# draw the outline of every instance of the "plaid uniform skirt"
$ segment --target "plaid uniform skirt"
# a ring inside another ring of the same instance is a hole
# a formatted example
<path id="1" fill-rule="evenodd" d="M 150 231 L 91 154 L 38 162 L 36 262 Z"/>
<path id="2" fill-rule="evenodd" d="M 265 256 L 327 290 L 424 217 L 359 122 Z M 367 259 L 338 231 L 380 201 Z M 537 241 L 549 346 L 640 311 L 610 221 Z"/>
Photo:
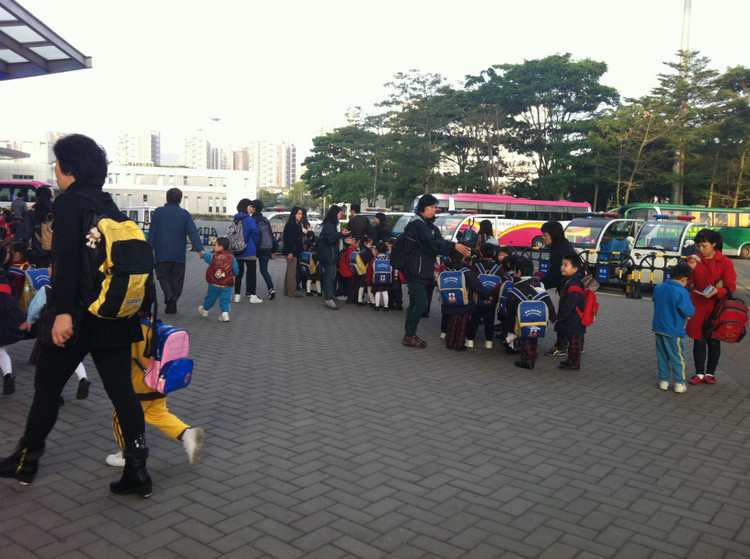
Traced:
<path id="1" fill-rule="evenodd" d="M 517 339 L 518 347 L 521 351 L 520 360 L 526 365 L 533 367 L 538 355 L 537 350 L 538 342 L 538 338 L 531 338 L 529 339 Z"/>
<path id="2" fill-rule="evenodd" d="M 459 349 L 465 346 L 466 333 L 469 321 L 470 315 L 466 314 L 458 314 L 454 315 L 448 315 L 448 319 L 446 333 L 446 345 L 448 348 Z"/>
<path id="3" fill-rule="evenodd" d="M 567 363 L 572 366 L 576 367 L 580 367 L 581 354 L 583 347 L 584 334 L 567 334 L 568 342 L 568 352 Z"/>

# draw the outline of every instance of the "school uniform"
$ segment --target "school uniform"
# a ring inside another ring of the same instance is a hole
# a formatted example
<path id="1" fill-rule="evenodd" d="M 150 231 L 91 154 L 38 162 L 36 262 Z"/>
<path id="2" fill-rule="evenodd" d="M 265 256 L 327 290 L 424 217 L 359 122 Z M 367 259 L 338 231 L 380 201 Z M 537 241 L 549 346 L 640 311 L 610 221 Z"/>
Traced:
<path id="1" fill-rule="evenodd" d="M 462 264 L 456 265 L 449 263 L 446 269 L 453 270 L 461 270 L 463 267 L 464 280 L 467 287 L 467 300 L 464 305 L 452 305 L 443 303 L 441 306 L 442 315 L 446 322 L 445 326 L 446 330 L 446 347 L 458 350 L 465 349 L 465 341 L 469 320 L 476 307 L 473 296 L 475 293 L 486 299 L 491 298 L 491 293 L 484 288 L 474 272 L 467 268 Z"/>
<path id="2" fill-rule="evenodd" d="M 363 292 L 366 287 L 366 280 L 367 270 L 362 274 L 358 274 L 356 270 L 352 269 L 352 274 L 347 303 L 362 303 L 362 300 L 359 295 L 360 288 Z M 366 247 L 359 247 L 356 251 L 360 256 L 366 268 L 374 257 L 371 250 Z"/>
<path id="3" fill-rule="evenodd" d="M 580 367 L 580 360 L 586 328 L 582 323 L 581 314 L 584 308 L 585 302 L 584 287 L 582 283 L 582 274 L 578 272 L 567 278 L 564 278 L 558 289 L 560 295 L 556 322 L 554 329 L 558 334 L 564 335 L 568 342 L 568 358 L 560 366 L 566 365 L 570 368 L 576 369 Z M 570 291 L 572 286 L 577 286 L 580 290 Z"/>
<path id="4" fill-rule="evenodd" d="M 474 341 L 480 323 L 484 323 L 485 341 L 489 342 L 493 340 L 494 336 L 494 323 L 497 306 L 497 300 L 494 305 L 488 306 L 476 305 L 475 311 L 472 313 L 467 332 L 467 338 Z M 502 269 L 496 262 L 490 259 L 483 259 L 472 266 L 472 270 L 476 275 L 485 274 L 496 275 L 500 277 Z M 494 272 L 491 271 L 496 268 Z"/>
<path id="5" fill-rule="evenodd" d="M 527 300 L 536 296 L 540 293 L 546 294 L 540 300 L 546 304 L 548 311 L 548 320 L 554 323 L 557 317 L 553 303 L 549 295 L 544 292 L 541 287 L 536 286 L 533 277 L 522 277 L 513 284 L 513 288 L 518 290 L 525 298 L 521 299 L 512 291 L 508 294 L 507 301 L 507 313 L 504 319 L 504 327 L 507 332 L 513 332 L 515 328 L 515 324 L 518 307 L 522 300 Z M 526 368 L 533 368 L 538 355 L 537 349 L 538 343 L 538 338 L 517 338 L 518 349 L 521 351 L 520 360 Z"/>

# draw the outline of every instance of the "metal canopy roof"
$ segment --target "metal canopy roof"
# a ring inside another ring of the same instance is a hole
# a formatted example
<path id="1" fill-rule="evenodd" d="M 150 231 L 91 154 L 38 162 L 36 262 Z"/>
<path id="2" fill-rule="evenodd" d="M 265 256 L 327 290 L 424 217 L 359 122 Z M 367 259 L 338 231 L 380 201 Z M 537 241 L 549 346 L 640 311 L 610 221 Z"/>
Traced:
<path id="1" fill-rule="evenodd" d="M 14 79 L 82 69 L 91 68 L 92 64 L 91 58 L 84 55 L 69 44 L 43 23 L 27 11 L 14 0 L 0 0 L 0 80 Z"/>

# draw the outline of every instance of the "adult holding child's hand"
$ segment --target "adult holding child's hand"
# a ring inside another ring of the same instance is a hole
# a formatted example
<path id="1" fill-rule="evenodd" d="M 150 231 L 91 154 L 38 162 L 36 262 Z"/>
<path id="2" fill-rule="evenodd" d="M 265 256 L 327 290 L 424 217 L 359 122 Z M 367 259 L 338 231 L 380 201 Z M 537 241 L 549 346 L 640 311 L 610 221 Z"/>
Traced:
<path id="1" fill-rule="evenodd" d="M 696 310 L 695 314 L 688 322 L 685 333 L 694 340 L 693 353 L 695 365 L 695 374 L 688 382 L 694 385 L 703 383 L 716 384 L 715 375 L 720 356 L 720 341 L 716 339 L 707 339 L 706 330 L 712 314 L 719 301 L 728 297 L 735 291 L 737 276 L 732 261 L 721 252 L 723 247 L 723 239 L 719 232 L 709 229 L 701 229 L 695 237 L 696 254 L 688 258 L 688 264 L 693 270 L 691 300 Z"/>

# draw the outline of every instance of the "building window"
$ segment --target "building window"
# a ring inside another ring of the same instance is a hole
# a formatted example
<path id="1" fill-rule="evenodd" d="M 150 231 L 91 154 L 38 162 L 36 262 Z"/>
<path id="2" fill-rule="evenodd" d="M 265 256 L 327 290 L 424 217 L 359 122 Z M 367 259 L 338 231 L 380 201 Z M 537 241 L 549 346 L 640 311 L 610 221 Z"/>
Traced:
<path id="1" fill-rule="evenodd" d="M 222 210 L 225 215 L 227 212 L 226 202 L 226 198 L 222 198 Z"/>
<path id="2" fill-rule="evenodd" d="M 196 213 L 200 213 L 202 210 L 201 206 L 202 198 L 203 197 L 199 196 L 196 199 Z"/>
<path id="3" fill-rule="evenodd" d="M 212 212 L 213 208 L 213 199 L 212 197 L 208 197 L 208 213 L 214 213 Z"/>
<path id="4" fill-rule="evenodd" d="M 183 186 L 187 186 L 188 184 L 188 176 L 183 176 Z"/>
<path id="5" fill-rule="evenodd" d="M 182 200 L 182 207 L 187 210 L 189 211 L 189 198 L 188 196 L 184 196 Z"/>
<path id="6" fill-rule="evenodd" d="M 129 193 L 127 196 L 127 207 L 131 207 L 132 205 L 132 194 Z"/>
<path id="7" fill-rule="evenodd" d="M 115 202 L 119 209 L 121 206 L 121 197 L 120 193 L 116 193 L 115 196 Z"/>
<path id="8" fill-rule="evenodd" d="M 143 194 L 143 205 L 147 206 L 148 204 L 148 194 Z"/>

